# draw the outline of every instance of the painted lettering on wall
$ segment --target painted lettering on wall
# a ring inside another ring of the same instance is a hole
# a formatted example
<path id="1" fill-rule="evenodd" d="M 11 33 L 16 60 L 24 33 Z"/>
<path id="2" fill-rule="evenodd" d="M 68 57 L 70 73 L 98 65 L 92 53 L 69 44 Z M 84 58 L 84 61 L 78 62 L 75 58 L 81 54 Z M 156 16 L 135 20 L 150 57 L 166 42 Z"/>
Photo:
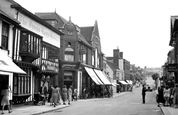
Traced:
<path id="1" fill-rule="evenodd" d="M 50 44 L 54 45 L 58 47 L 60 47 L 60 35 L 59 35 L 46 27 L 39 23 L 20 13 L 19 14 L 19 22 L 20 22 L 22 27 L 24 27 L 33 32 L 43 37 L 43 40 L 50 43 Z"/>

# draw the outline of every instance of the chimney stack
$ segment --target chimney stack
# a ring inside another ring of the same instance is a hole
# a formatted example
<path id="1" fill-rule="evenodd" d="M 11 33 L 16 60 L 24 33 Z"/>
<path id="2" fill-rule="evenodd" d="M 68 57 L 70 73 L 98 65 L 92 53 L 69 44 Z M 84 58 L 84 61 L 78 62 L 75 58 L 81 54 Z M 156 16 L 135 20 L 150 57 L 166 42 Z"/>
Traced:
<path id="1" fill-rule="evenodd" d="M 123 59 L 123 52 L 120 52 L 120 59 Z"/>
<path id="2" fill-rule="evenodd" d="M 119 53 L 119 49 L 118 46 L 116 50 L 115 48 L 113 51 L 113 63 L 117 65 L 118 68 L 119 66 L 119 57 L 120 57 Z"/>

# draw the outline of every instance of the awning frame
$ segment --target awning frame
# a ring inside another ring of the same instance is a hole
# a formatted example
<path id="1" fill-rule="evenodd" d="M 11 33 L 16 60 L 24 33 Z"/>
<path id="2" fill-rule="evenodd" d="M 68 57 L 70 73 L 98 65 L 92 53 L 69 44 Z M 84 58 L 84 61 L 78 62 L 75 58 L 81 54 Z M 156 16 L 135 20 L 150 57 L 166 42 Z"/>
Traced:
<path id="1" fill-rule="evenodd" d="M 86 71 L 92 79 L 97 85 L 104 85 L 100 79 L 98 78 L 96 74 L 93 70 L 93 69 L 86 67 L 84 67 Z"/>
<path id="2" fill-rule="evenodd" d="M 93 69 L 96 74 L 101 81 L 106 85 L 112 85 L 112 84 L 106 77 L 102 71 L 100 70 Z"/>

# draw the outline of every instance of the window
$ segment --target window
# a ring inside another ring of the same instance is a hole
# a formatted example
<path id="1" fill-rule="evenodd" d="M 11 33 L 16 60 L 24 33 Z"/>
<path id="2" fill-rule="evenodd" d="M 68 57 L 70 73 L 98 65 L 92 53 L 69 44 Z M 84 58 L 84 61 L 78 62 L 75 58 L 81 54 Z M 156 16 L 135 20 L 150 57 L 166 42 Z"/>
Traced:
<path id="1" fill-rule="evenodd" d="M 4 49 L 8 49 L 8 44 L 9 30 L 9 25 L 3 22 L 2 25 L 2 38 L 1 45 Z"/>
<path id="2" fill-rule="evenodd" d="M 25 32 L 21 31 L 20 38 L 21 36 L 20 41 L 20 51 L 23 52 L 29 52 L 30 53 L 39 55 L 40 53 L 41 38 L 42 37 L 39 37 L 30 33 Z"/>
<path id="3" fill-rule="evenodd" d="M 68 42 L 68 46 L 65 50 L 64 60 L 67 61 L 74 61 L 74 51 L 71 47 L 71 42 Z"/>

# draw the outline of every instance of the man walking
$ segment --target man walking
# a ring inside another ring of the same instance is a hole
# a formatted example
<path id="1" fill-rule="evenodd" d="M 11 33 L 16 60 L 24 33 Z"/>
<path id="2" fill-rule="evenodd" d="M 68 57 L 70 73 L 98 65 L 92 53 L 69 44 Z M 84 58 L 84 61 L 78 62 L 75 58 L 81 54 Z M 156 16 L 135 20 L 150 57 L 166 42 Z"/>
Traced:
<path id="1" fill-rule="evenodd" d="M 142 96 L 143 104 L 145 104 L 145 100 L 146 90 L 146 88 L 144 84 L 142 87 Z"/>

